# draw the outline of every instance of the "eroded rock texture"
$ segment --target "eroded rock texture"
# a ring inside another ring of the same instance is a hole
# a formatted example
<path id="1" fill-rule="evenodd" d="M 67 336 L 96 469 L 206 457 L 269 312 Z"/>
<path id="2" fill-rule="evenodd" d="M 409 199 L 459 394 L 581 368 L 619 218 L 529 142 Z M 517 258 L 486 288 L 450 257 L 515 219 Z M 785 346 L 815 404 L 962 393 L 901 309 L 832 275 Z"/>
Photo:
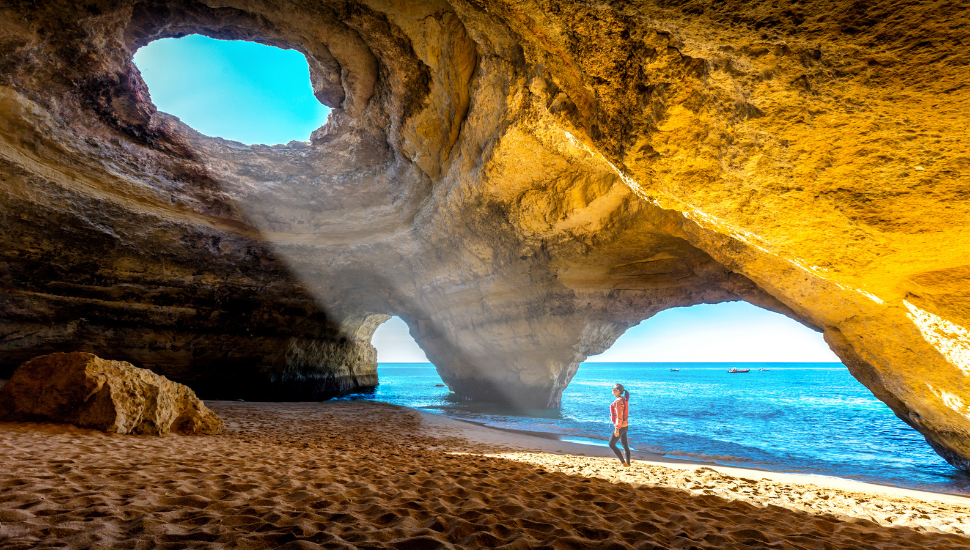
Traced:
<path id="1" fill-rule="evenodd" d="M 225 423 L 201 402 L 192 390 L 155 373 L 121 361 L 105 361 L 92 354 L 76 352 L 50 354 L 27 361 L 17 369 L 9 383 L 0 388 L 0 419 L 11 421 L 45 421 L 62 422 L 113 433 L 149 435 L 165 435 L 171 432 L 196 435 L 221 433 Z"/>
<path id="2" fill-rule="evenodd" d="M 970 230 L 970 155 L 965 122 L 970 92 L 968 9 L 960 5 L 912 2 L 500 2 L 179 0 L 152 2 L 9 2 L 0 14 L 0 215 L 2 219 L 2 347 L 7 368 L 25 357 L 79 345 L 199 384 L 231 379 L 254 393 L 289 395 L 315 383 L 318 395 L 376 381 L 370 335 L 386 315 L 400 314 L 450 387 L 468 398 L 502 399 L 530 406 L 555 406 L 581 360 L 608 348 L 625 329 L 666 308 L 741 299 L 786 314 L 820 331 L 854 374 L 954 465 L 970 470 L 970 266 L 966 262 Z M 203 136 L 154 108 L 131 55 L 150 40 L 187 34 L 260 41 L 306 53 L 316 96 L 335 110 L 310 143 L 252 147 Z"/>

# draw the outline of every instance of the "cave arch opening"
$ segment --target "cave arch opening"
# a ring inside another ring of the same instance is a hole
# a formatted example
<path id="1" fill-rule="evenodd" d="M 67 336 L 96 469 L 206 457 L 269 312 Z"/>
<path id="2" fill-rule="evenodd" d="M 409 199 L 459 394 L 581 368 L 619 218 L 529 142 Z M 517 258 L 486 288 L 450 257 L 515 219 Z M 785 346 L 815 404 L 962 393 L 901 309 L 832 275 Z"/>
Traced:
<path id="1" fill-rule="evenodd" d="M 378 386 L 372 391 L 365 394 L 366 398 L 417 408 L 433 408 L 458 400 L 443 382 L 435 367 L 431 364 L 426 355 L 411 335 L 407 324 L 400 316 L 392 316 L 381 324 L 374 332 L 371 342 L 377 352 Z"/>
<path id="2" fill-rule="evenodd" d="M 920 484 L 964 490 L 968 481 L 928 447 L 920 434 L 899 420 L 887 406 L 856 380 L 824 341 L 821 334 L 787 316 L 740 301 L 665 309 L 620 337 L 609 350 L 584 362 L 565 390 L 558 409 L 523 410 L 496 403 L 463 400 L 441 385 L 441 378 L 411 337 L 407 324 L 397 317 L 382 325 L 372 338 L 383 370 L 378 390 L 367 398 L 418 408 L 499 428 L 553 434 L 562 441 L 603 446 L 610 429 L 608 409 L 612 384 L 622 382 L 631 390 L 631 445 L 640 451 L 659 453 L 669 458 L 710 461 L 731 465 L 805 473 L 817 473 L 910 486 Z M 417 353 L 413 355 L 388 353 L 390 343 L 403 343 Z M 728 374 L 730 368 L 751 369 L 746 374 Z"/>
<path id="3" fill-rule="evenodd" d="M 412 363 L 429 363 L 428 359 L 425 353 L 418 345 L 410 334 L 409 329 L 405 321 L 400 316 L 392 316 L 378 327 L 375 331 L 371 341 L 377 351 L 377 360 L 379 364 Z"/>
<path id="4" fill-rule="evenodd" d="M 149 89 L 152 101 L 159 110 L 178 117 L 181 121 L 204 135 L 236 141 L 246 144 L 282 144 L 292 141 L 309 141 L 311 133 L 326 122 L 330 110 L 315 97 L 308 63 L 304 54 L 294 49 L 286 49 L 243 40 L 221 40 L 197 34 L 179 38 L 164 38 L 153 41 L 137 50 L 133 59 Z"/>
<path id="5" fill-rule="evenodd" d="M 899 419 L 890 408 L 850 373 L 818 332 L 787 316 L 743 302 L 726 302 L 667 309 L 625 332 L 605 353 L 586 359 L 562 394 L 562 416 L 609 424 L 604 405 L 614 398 L 608 393 L 615 382 L 623 383 L 631 393 L 631 445 L 672 457 L 786 471 L 824 474 L 910 486 L 917 482 L 966 490 L 968 477 L 957 472 L 927 445 L 924 436 Z"/>

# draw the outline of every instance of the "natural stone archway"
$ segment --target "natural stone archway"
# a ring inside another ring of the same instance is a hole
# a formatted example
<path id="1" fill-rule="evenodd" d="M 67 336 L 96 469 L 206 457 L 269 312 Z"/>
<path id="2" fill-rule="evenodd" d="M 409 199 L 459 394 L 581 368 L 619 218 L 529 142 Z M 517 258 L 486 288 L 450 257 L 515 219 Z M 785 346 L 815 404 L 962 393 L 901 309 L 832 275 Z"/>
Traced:
<path id="1" fill-rule="evenodd" d="M 553 407 L 581 360 L 604 350 L 628 327 L 668 307 L 742 299 L 792 317 L 820 331 L 856 376 L 954 465 L 970 470 L 970 269 L 967 265 L 970 149 L 964 134 L 969 95 L 967 9 L 910 3 L 648 2 L 614 6 L 561 2 L 269 2 L 250 0 L 141 2 L 104 0 L 84 3 L 9 3 L 0 13 L 0 239 L 0 347 L 3 369 L 42 352 L 82 349 L 145 366 L 204 390 L 228 386 L 273 397 L 319 396 L 376 382 L 375 356 L 368 340 L 384 316 L 398 313 L 451 388 L 466 396 Z M 251 147 L 202 136 L 156 109 L 130 58 L 150 40 L 192 32 L 296 48 L 307 55 L 316 96 L 335 110 L 309 143 Z"/>

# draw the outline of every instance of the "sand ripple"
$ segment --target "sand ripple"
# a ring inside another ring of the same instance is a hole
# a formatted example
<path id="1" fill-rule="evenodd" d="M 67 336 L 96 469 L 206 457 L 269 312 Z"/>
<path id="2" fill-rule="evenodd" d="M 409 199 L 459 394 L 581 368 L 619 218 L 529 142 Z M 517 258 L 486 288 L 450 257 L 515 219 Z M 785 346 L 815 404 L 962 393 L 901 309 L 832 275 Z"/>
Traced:
<path id="1" fill-rule="evenodd" d="M 131 548 L 389 548 L 410 549 L 466 547 L 541 548 L 970 548 L 970 538 L 925 525 L 901 526 L 770 503 L 755 493 L 740 499 L 744 489 L 737 481 L 695 470 L 690 482 L 707 484 L 690 489 L 674 478 L 680 473 L 622 473 L 604 459 L 507 452 L 499 453 L 423 429 L 419 415 L 405 409 L 373 403 L 275 404 L 214 402 L 211 407 L 228 422 L 226 435 L 149 437 L 113 435 L 56 425 L 0 423 L 0 452 L 5 466 L 0 473 L 0 548 L 94 547 Z M 929 511 L 939 517 L 968 512 L 943 504 Z M 914 509 L 895 502 L 900 513 Z"/>

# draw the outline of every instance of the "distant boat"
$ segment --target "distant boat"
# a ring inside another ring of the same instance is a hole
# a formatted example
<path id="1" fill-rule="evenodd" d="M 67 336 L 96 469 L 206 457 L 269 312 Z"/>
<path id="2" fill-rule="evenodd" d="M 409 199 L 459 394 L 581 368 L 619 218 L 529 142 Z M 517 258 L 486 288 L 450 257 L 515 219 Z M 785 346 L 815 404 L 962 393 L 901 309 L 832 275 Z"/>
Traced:
<path id="1" fill-rule="evenodd" d="M 759 371 L 768 371 L 771 369 L 765 368 L 760 368 Z"/>
<path id="2" fill-rule="evenodd" d="M 732 368 L 727 371 L 727 373 L 746 373 L 750 372 L 750 369 L 742 369 Z"/>
<path id="3" fill-rule="evenodd" d="M 445 384 L 439 383 L 434 385 L 436 386 L 434 387 L 445 387 Z"/>
<path id="4" fill-rule="evenodd" d="M 670 371 L 673 372 L 678 372 L 682 369 L 677 368 L 675 369 L 676 368 L 671 368 Z"/>

